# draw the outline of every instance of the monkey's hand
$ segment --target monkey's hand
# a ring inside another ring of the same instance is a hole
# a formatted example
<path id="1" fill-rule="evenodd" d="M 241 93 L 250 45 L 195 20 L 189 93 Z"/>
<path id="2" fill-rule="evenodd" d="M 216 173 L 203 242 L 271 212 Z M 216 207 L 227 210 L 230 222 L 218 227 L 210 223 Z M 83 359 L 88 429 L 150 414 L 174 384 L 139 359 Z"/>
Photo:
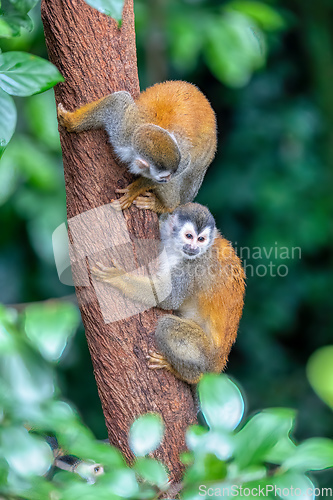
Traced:
<path id="1" fill-rule="evenodd" d="M 137 208 L 142 209 L 149 209 L 154 211 L 156 204 L 157 199 L 154 193 L 147 191 L 143 193 L 142 192 L 142 196 L 138 196 L 133 202 L 133 203 Z"/>
<path id="2" fill-rule="evenodd" d="M 153 211 L 156 213 L 171 213 L 174 209 L 175 208 L 169 209 L 162 204 L 155 194 L 147 191 L 143 193 L 143 196 L 138 196 L 133 202 L 133 203 L 137 208 L 142 209 L 148 209 Z"/>
<path id="3" fill-rule="evenodd" d="M 114 267 L 106 267 L 100 263 L 96 263 L 96 266 L 92 268 L 92 276 L 99 281 L 110 284 L 114 288 L 122 292 L 124 296 L 130 299 L 146 305 L 150 307 L 156 306 L 156 299 L 152 290 L 151 280 L 149 276 L 137 276 L 127 272 L 119 267 L 118 267 L 113 263 Z"/>
<path id="4" fill-rule="evenodd" d="M 102 264 L 98 262 L 97 262 L 95 267 L 92 268 L 92 274 L 98 281 L 105 282 L 111 282 L 116 278 L 125 274 L 127 273 L 122 269 L 118 267 L 113 262 L 111 263 L 115 266 L 113 267 L 107 267 Z"/>
<path id="5" fill-rule="evenodd" d="M 164 356 L 160 353 L 149 350 L 149 354 L 146 358 L 148 362 L 148 368 L 153 370 L 160 369 L 165 369 L 169 371 L 175 375 L 175 371 Z"/>
<path id="6" fill-rule="evenodd" d="M 71 115 L 73 115 L 74 114 L 66 110 L 62 104 L 60 103 L 58 106 L 57 111 L 59 124 L 63 127 L 67 129 L 66 130 L 70 132 L 74 130 L 73 125 L 71 121 Z"/>

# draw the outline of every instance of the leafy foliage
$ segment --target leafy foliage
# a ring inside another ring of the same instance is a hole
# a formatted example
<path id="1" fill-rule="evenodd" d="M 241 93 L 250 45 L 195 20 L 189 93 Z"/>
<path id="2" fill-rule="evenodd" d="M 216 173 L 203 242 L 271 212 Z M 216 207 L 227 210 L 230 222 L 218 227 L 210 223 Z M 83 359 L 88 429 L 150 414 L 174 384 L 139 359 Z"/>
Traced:
<path id="1" fill-rule="evenodd" d="M 15 51 L 11 51 L 6 53 L 0 53 L 0 104 L 3 111 L 0 116 L 0 159 L 15 130 L 17 117 L 15 104 L 9 95 L 20 96 L 30 96 L 37 93 L 42 92 L 52 87 L 63 79 L 57 68 L 48 61 L 36 56 L 27 53 Z M 0 37 L 10 37 L 19 35 L 22 27 L 32 31 L 33 23 L 28 13 L 37 2 L 34 0 L 2 0 L 0 12 Z"/>
<path id="2" fill-rule="evenodd" d="M 159 446 L 163 435 L 164 426 L 160 418 L 154 414 L 146 414 L 146 415 L 139 417 L 133 424 L 130 430 L 129 439 L 130 446 L 133 452 L 137 456 L 144 456 L 153 451 Z"/>
<path id="3" fill-rule="evenodd" d="M 53 302 L 30 306 L 20 316 L 12 309 L 0 308 L 1 429 L 0 472 L 0 491 L 6 495 L 13 495 L 32 500 L 55 496 L 59 499 L 88 498 L 156 498 L 160 492 L 169 490 L 168 473 L 163 464 L 147 455 L 157 449 L 163 439 L 163 424 L 159 415 L 147 414 L 140 417 L 133 423 L 129 436 L 130 445 L 137 457 L 131 469 L 115 448 L 95 440 L 91 432 L 85 427 L 73 406 L 63 401 L 57 382 L 54 361 L 58 359 L 78 326 L 79 316 L 75 307 L 67 303 Z M 303 493 L 314 487 L 306 472 L 333 467 L 333 441 L 326 439 L 310 439 L 297 446 L 291 439 L 290 434 L 294 425 L 295 412 L 287 409 L 272 409 L 261 411 L 242 423 L 244 403 L 240 389 L 225 375 L 208 375 L 199 384 L 199 394 L 207 425 L 191 427 L 187 433 L 188 453 L 183 457 L 188 466 L 185 476 L 182 497 L 186 499 L 197 498 L 202 488 L 230 488 L 234 485 L 255 488 L 277 485 L 281 488 L 299 487 Z M 75 470 L 76 474 L 52 468 L 54 460 L 46 435 L 55 435 L 63 450 L 80 458 L 81 462 Z M 98 477 L 92 476 L 90 464 L 102 464 L 105 473 Z M 278 457 L 275 451 L 281 442 L 290 442 L 290 447 L 284 446 Z M 52 350 L 45 349 L 46 337 Z"/>
<path id="4" fill-rule="evenodd" d="M 333 409 L 333 346 L 325 346 L 315 352 L 310 358 L 307 365 L 307 372 L 309 380 L 313 388 L 323 400 L 327 404 Z"/>
<path id="5" fill-rule="evenodd" d="M 260 278 L 257 272 L 259 264 L 278 266 L 287 262 L 280 255 L 257 258 L 244 252 L 242 257 L 247 271 L 247 291 L 245 309 L 237 342 L 227 369 L 241 384 L 248 396 L 247 407 L 250 415 L 264 407 L 286 406 L 298 408 L 298 425 L 292 431 L 299 441 L 309 436 L 331 436 L 332 413 L 312 390 L 306 379 L 305 365 L 311 354 L 319 348 L 308 365 L 309 380 L 316 393 L 332 408 L 331 354 L 325 346 L 331 342 L 332 322 L 331 308 L 332 216 L 331 178 L 332 164 L 327 156 L 331 143 L 329 106 L 324 107 L 318 97 L 324 96 L 319 81 L 331 81 L 325 71 L 331 67 L 329 56 L 332 51 L 325 28 L 332 18 L 332 8 L 323 0 L 311 4 L 311 15 L 305 9 L 307 2 L 237 2 L 171 0 L 159 3 L 155 10 L 149 2 L 135 2 L 140 80 L 142 88 L 163 79 L 184 79 L 198 84 L 210 100 L 217 114 L 219 133 L 219 152 L 208 172 L 197 199 L 212 210 L 224 235 L 240 248 L 301 247 L 301 258 L 287 258 L 288 273 L 284 278 L 268 274 Z M 51 243 L 52 231 L 66 219 L 66 204 L 54 99 L 50 92 L 14 100 L 18 109 L 18 129 L 0 161 L 0 183 L 1 251 L 0 262 L 1 300 L 8 303 L 28 302 L 67 295 L 71 290 L 60 284 L 55 271 Z M 82 329 L 65 350 L 60 363 L 44 361 L 43 377 L 33 374 L 33 380 L 42 380 L 40 390 L 49 397 L 49 388 L 54 387 L 58 398 L 60 393 L 53 380 L 56 371 L 65 397 L 74 401 L 96 435 L 105 438 L 105 429 Z M 187 490 L 191 496 L 190 475 L 196 481 L 196 469 L 204 477 L 223 482 L 230 472 L 227 460 L 235 463 L 236 451 L 230 433 L 247 442 L 247 426 L 260 430 L 251 419 L 239 430 L 217 428 L 195 427 L 188 431 L 187 440 L 193 451 L 182 459 L 189 464 Z M 95 441 L 79 419 L 72 423 L 73 410 L 61 400 L 55 400 L 48 433 L 56 426 L 62 444 L 72 454 L 100 462 L 116 472 L 108 477 L 108 486 L 122 488 L 117 479 L 124 461 L 117 451 Z M 39 15 L 13 16 L 0 16 L 3 51 L 30 52 L 47 58 Z M 31 480 L 43 499 L 66 483 L 65 498 L 89 497 L 91 491 L 81 476 L 57 471 L 51 484 L 35 475 Z M 265 480 L 266 469 L 257 464 L 241 471 L 243 480 L 312 487 L 311 480 L 297 467 Z M 284 415 L 284 429 L 274 447 L 267 447 L 265 458 L 270 468 L 297 457 L 295 440 L 286 430 L 292 419 L 292 410 Z M 14 127 L 12 97 L 0 90 L 0 134 L 6 146 Z M 27 339 L 34 361 L 17 370 L 21 381 L 42 355 L 42 349 Z M 270 424 L 280 418 L 273 410 L 264 412 L 265 434 L 260 441 L 263 447 L 270 439 Z M 136 459 L 148 478 L 151 468 L 159 468 L 158 485 L 162 480 L 162 466 L 149 465 L 149 456 Z M 206 387 L 235 387 L 235 399 L 239 390 L 230 380 L 224 378 L 209 381 Z M 332 469 L 315 477 L 318 485 L 332 486 Z M 28 14 L 31 3 L 1 0 L 2 9 L 22 5 Z M 151 77 L 152 71 L 164 57 L 168 73 Z M 62 334 L 54 340 L 54 353 L 61 353 Z M 2 460 L 0 478 L 7 477 L 8 463 Z M 199 457 L 201 439 L 211 450 Z M 218 62 L 208 59 L 212 46 L 218 55 Z M 35 29 L 16 37 L 22 27 L 31 30 L 33 17 Z M 149 38 L 156 26 L 159 34 L 157 42 Z M 110 498 L 110 492 L 104 493 L 100 484 L 99 498 Z M 256 443 L 255 439 L 250 456 L 256 462 Z M 13 408 L 22 395 L 14 390 Z M 232 50 L 223 50 L 222 39 L 231 44 Z M 313 32 L 322 34 L 313 45 Z M 206 418 L 215 411 L 213 401 Z M 12 362 L 10 373 L 14 376 L 16 364 Z M 125 467 L 124 477 L 134 477 Z M 39 401 L 32 382 L 31 393 Z M 27 432 L 19 434 L 23 445 Z M 319 452 L 326 456 L 325 442 Z M 320 69 L 319 62 L 324 59 L 325 67 Z M 14 420 L 22 425 L 22 415 Z M 149 482 L 150 495 L 156 494 Z M 12 398 L 7 391 L 6 405 Z M 42 314 L 44 324 L 50 316 Z M 311 54 L 317 48 L 315 59 Z"/>
<path id="6" fill-rule="evenodd" d="M 30 31 L 33 29 L 33 22 L 31 18 L 28 14 L 35 5 L 38 0 L 1 0 L 0 13 L 0 37 L 11 37 L 20 35 L 22 27 Z"/>
<path id="7" fill-rule="evenodd" d="M 0 57 L 0 85 L 2 89 L 10 95 L 23 96 L 27 96 L 44 91 L 52 87 L 57 83 L 63 80 L 57 68 L 47 61 L 27 53 L 11 51 L 4 54 Z"/>

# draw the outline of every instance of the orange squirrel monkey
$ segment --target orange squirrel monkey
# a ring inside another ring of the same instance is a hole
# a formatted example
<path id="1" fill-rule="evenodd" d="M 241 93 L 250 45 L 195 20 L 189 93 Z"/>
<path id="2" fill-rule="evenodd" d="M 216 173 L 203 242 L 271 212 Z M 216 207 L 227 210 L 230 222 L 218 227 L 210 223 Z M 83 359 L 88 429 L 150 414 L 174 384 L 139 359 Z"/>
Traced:
<path id="1" fill-rule="evenodd" d="M 229 242 L 220 235 L 216 228 L 214 218 L 206 207 L 195 203 L 190 203 L 179 207 L 170 215 L 162 216 L 160 231 L 162 244 L 159 270 L 153 282 L 157 291 L 169 290 L 171 280 L 171 293 L 161 300 L 157 306 L 166 310 L 174 309 L 175 315 L 168 314 L 160 318 L 156 330 L 156 344 L 159 352 L 149 352 L 148 365 L 151 369 L 167 369 L 177 377 L 189 383 L 197 383 L 205 372 L 220 372 L 225 366 L 232 346 L 236 338 L 239 321 L 242 313 L 245 288 L 244 273 L 240 261 Z M 145 304 L 151 305 L 151 277 L 130 275 L 118 267 L 107 268 L 98 262 L 92 270 L 92 274 L 97 280 L 109 283 L 128 297 Z"/>
<path id="2" fill-rule="evenodd" d="M 114 203 L 114 207 L 120 209 L 128 208 L 133 202 L 139 208 L 150 209 L 158 213 L 171 212 L 179 205 L 193 200 L 201 186 L 205 173 L 215 154 L 217 138 L 215 114 L 206 98 L 197 87 L 189 83 L 180 81 L 168 81 L 153 86 L 142 92 L 135 102 L 127 91 L 116 92 L 71 112 L 65 110 L 61 103 L 58 107 L 59 123 L 71 132 L 78 132 L 90 129 L 103 128 L 107 131 L 111 143 L 118 158 L 128 164 L 129 172 L 141 176 L 125 189 L 118 189 L 116 193 L 123 193 L 122 197 Z"/>

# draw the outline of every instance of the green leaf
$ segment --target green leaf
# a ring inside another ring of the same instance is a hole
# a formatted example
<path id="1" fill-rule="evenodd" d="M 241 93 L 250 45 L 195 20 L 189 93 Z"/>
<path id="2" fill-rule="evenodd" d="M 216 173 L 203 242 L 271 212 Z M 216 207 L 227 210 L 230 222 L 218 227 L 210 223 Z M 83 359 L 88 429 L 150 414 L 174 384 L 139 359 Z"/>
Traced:
<path id="1" fill-rule="evenodd" d="M 270 452 L 274 449 L 279 440 L 287 438 L 294 424 L 295 415 L 295 411 L 285 408 L 269 409 L 261 412 L 252 417 L 243 428 L 235 437 L 236 442 L 235 457 L 238 467 L 242 469 L 250 465 L 254 465 L 262 463 Z"/>
<path id="2" fill-rule="evenodd" d="M 264 458 L 266 463 L 267 462 L 275 464 L 280 464 L 295 453 L 296 446 L 292 440 L 288 437 L 282 437 L 276 444 L 273 448 L 268 451 Z"/>
<path id="3" fill-rule="evenodd" d="M 285 461 L 282 465 L 282 469 L 296 469 L 302 471 L 317 470 L 321 470 L 333 467 L 333 440 L 322 438 L 311 438 L 296 447 L 294 454 Z"/>
<path id="4" fill-rule="evenodd" d="M 88 439 L 83 440 L 85 441 L 79 439 L 75 445 L 75 453 L 76 455 L 87 459 L 92 458 L 96 461 L 103 464 L 105 466 L 110 470 L 117 468 L 126 468 L 126 464 L 124 459 L 120 451 L 116 448 L 112 446 L 105 442 L 98 442 L 94 440 Z"/>
<path id="5" fill-rule="evenodd" d="M 14 132 L 16 127 L 17 113 L 15 105 L 13 99 L 6 93 L 0 89 L 0 107 L 1 111 L 0 116 L 0 159 L 2 155 Z"/>
<path id="6" fill-rule="evenodd" d="M 225 375 L 208 374 L 199 382 L 199 397 L 203 414 L 208 424 L 212 428 L 222 428 L 231 431 L 235 429 L 241 421 L 244 411 L 244 402 L 240 391 L 236 385 Z"/>
<path id="7" fill-rule="evenodd" d="M 202 30 L 202 19 L 199 15 L 199 19 L 182 16 L 175 16 L 171 25 L 170 39 L 172 56 L 172 61 L 180 72 L 193 70 L 198 59 L 199 54 L 202 48 L 203 41 Z"/>
<path id="8" fill-rule="evenodd" d="M 21 13 L 26 13 L 30 11 L 38 2 L 38 0 L 2 0 L 1 3 L 1 11 L 6 15 L 9 11 L 13 11 Z"/>
<path id="9" fill-rule="evenodd" d="M 327 346 L 319 349 L 310 357 L 307 367 L 307 375 L 310 383 L 320 398 L 329 406 L 333 409 L 333 346 Z"/>
<path id="10" fill-rule="evenodd" d="M 77 424 L 77 418 L 69 404 L 63 401 L 57 401 L 51 400 L 43 405 L 43 412 L 37 413 L 33 416 L 34 420 L 33 421 L 38 428 L 47 430 L 51 429 L 56 432 L 59 432 L 62 436 L 65 431 L 73 433 L 73 429 Z M 81 426 L 80 431 L 81 433 Z"/>
<path id="11" fill-rule="evenodd" d="M 122 13 L 124 4 L 124 0 L 86 0 L 86 3 L 93 7 L 102 13 L 108 15 L 112 17 L 118 21 L 120 21 L 122 17 Z"/>
<path id="12" fill-rule="evenodd" d="M 117 495 L 127 498 L 133 496 L 137 495 L 139 489 L 138 484 L 136 480 L 134 471 L 128 468 L 124 469 L 113 470 L 107 479 L 107 483 L 111 491 Z"/>
<path id="13" fill-rule="evenodd" d="M 205 482 L 214 481 L 222 481 L 227 475 L 227 467 L 225 461 L 219 459 L 216 455 L 211 453 L 209 453 L 202 455 L 198 455 L 194 463 L 187 471 L 185 477 L 185 484 L 190 485 L 197 483 L 205 484 Z"/>
<path id="14" fill-rule="evenodd" d="M 0 17 L 0 37 L 5 38 L 11 37 L 13 36 L 13 32 L 10 26 L 3 18 L 4 17 Z"/>
<path id="15" fill-rule="evenodd" d="M 257 69 L 263 66 L 265 59 L 265 42 L 262 33 L 259 28 L 255 27 L 250 23 L 248 18 L 241 14 L 235 11 L 229 12 L 219 19 L 207 25 L 206 37 L 207 41 L 204 48 L 204 53 L 207 64 L 213 74 L 222 82 L 232 87 L 241 87 L 247 84 L 253 72 Z"/>
<path id="16" fill-rule="evenodd" d="M 262 2 L 254 1 L 235 0 L 227 4 L 227 8 L 228 10 L 232 9 L 240 12 L 255 20 L 264 29 L 268 31 L 273 31 L 282 29 L 286 27 L 285 21 L 278 11 L 270 6 Z"/>
<path id="17" fill-rule="evenodd" d="M 4 24 L 3 29 L 1 29 L 1 22 L 0 25 L 0 36 L 5 37 L 9 37 L 16 36 L 20 35 L 21 29 L 22 28 L 26 29 L 30 32 L 33 28 L 33 22 L 28 13 L 34 6 L 38 2 L 35 0 L 2 0 L 1 5 L 0 13 L 2 13 L 1 19 Z"/>
<path id="18" fill-rule="evenodd" d="M 150 413 L 141 416 L 131 425 L 129 436 L 129 443 L 133 453 L 137 456 L 143 456 L 155 450 L 160 444 L 163 436 L 164 426 L 162 419 L 159 415 Z"/>
<path id="19" fill-rule="evenodd" d="M 265 464 L 260 466 L 251 466 L 241 471 L 241 477 L 242 483 L 251 483 L 261 481 L 267 477 L 267 470 Z M 231 483 L 234 479 L 236 483 L 239 476 L 239 471 L 237 467 L 236 468 L 233 463 L 229 468 L 228 473 L 228 478 Z"/>
<path id="20" fill-rule="evenodd" d="M 52 87 L 59 82 L 64 80 L 55 66 L 49 62 L 39 57 L 27 53 L 14 51 L 2 54 L 0 66 L 0 87 L 8 93 L 12 95 L 23 96 L 27 96 L 42 92 Z"/>
<path id="21" fill-rule="evenodd" d="M 262 481 L 260 485 L 264 486 L 265 485 L 269 494 L 274 494 L 275 498 L 281 497 L 284 500 L 295 500 L 295 498 L 302 498 L 302 500 L 314 500 L 314 494 L 308 494 L 312 491 L 314 491 L 315 487 L 308 477 L 295 472 L 289 472 L 284 474 L 272 476 L 267 479 L 267 481 Z"/>
<path id="22" fill-rule="evenodd" d="M 150 458 L 138 458 L 134 465 L 134 470 L 146 481 L 152 484 L 159 486 L 159 488 L 165 489 L 169 480 L 168 476 L 164 467 L 161 463 L 157 461 Z"/>
<path id="23" fill-rule="evenodd" d="M 47 361 L 57 361 L 61 356 L 67 344 L 69 337 L 74 334 L 79 324 L 79 314 L 77 309 L 74 305 L 67 303 L 50 302 L 43 305 L 35 304 L 28 306 L 25 310 L 25 324 L 27 336 L 40 352 Z"/>
<path id="24" fill-rule="evenodd" d="M 54 391 L 54 376 L 51 369 L 37 353 L 25 345 L 22 345 L 18 351 L 12 354 L 5 355 L 1 361 L 0 372 L 7 386 L 7 390 L 15 404 L 20 405 L 16 413 L 27 412 L 28 407 L 32 409 L 41 403 L 53 397 Z"/>
<path id="25" fill-rule="evenodd" d="M 34 435 L 30 435 L 25 428 L 12 427 L 4 429 L 1 433 L 2 449 L 5 458 L 12 470 L 20 476 L 41 475 L 45 474 L 53 462 L 53 455 L 51 449 L 44 440 Z"/>
<path id="26" fill-rule="evenodd" d="M 231 435 L 222 429 L 212 430 L 208 431 L 202 427 L 198 426 L 192 426 L 187 430 L 186 437 L 186 442 L 189 449 L 195 452 L 196 457 L 207 453 L 214 454 L 221 460 L 228 460 L 232 455 L 234 448 L 233 440 Z"/>
<path id="27" fill-rule="evenodd" d="M 21 28 L 23 28 L 30 32 L 33 28 L 33 24 L 32 20 L 28 15 L 24 15 L 17 14 L 13 15 L 8 15 L 1 19 L 3 23 L 2 28 L 0 32 L 0 36 L 4 38 L 19 36 L 21 32 Z"/>

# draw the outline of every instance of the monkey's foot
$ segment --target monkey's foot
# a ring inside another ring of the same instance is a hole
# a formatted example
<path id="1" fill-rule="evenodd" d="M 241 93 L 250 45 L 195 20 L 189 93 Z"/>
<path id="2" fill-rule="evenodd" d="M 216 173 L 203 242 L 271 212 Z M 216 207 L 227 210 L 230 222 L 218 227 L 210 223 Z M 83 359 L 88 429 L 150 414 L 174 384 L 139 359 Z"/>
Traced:
<path id="1" fill-rule="evenodd" d="M 146 358 L 148 362 L 148 368 L 151 369 L 166 369 L 172 373 L 174 373 L 174 370 L 165 357 L 161 354 L 160 353 L 149 350 L 149 354 Z"/>
<path id="2" fill-rule="evenodd" d="M 154 193 L 147 191 L 149 192 L 144 192 L 142 196 L 138 196 L 133 202 L 133 203 L 137 208 L 142 209 L 147 209 L 155 211 L 157 203 L 157 199 Z"/>
<path id="3" fill-rule="evenodd" d="M 112 262 L 113 266 L 115 267 L 107 267 L 102 264 L 98 262 L 97 261 L 96 266 L 93 267 L 91 271 L 93 276 L 99 281 L 104 282 L 108 282 L 113 279 L 122 275 L 126 274 L 126 272 L 122 269 L 118 267 Z"/>
<path id="4" fill-rule="evenodd" d="M 131 206 L 135 198 L 132 198 L 134 197 L 130 195 L 130 192 L 128 188 L 123 188 L 125 189 L 118 189 L 114 191 L 118 194 L 124 194 L 118 199 L 113 201 L 112 203 L 112 207 L 117 211 L 121 211 Z"/>
<path id="5" fill-rule="evenodd" d="M 169 213 L 173 212 L 176 207 L 170 208 L 165 207 L 155 194 L 150 192 L 145 192 L 143 196 L 139 196 L 132 202 L 136 207 L 140 209 L 147 209 L 152 211 L 158 214 L 165 213 Z"/>

